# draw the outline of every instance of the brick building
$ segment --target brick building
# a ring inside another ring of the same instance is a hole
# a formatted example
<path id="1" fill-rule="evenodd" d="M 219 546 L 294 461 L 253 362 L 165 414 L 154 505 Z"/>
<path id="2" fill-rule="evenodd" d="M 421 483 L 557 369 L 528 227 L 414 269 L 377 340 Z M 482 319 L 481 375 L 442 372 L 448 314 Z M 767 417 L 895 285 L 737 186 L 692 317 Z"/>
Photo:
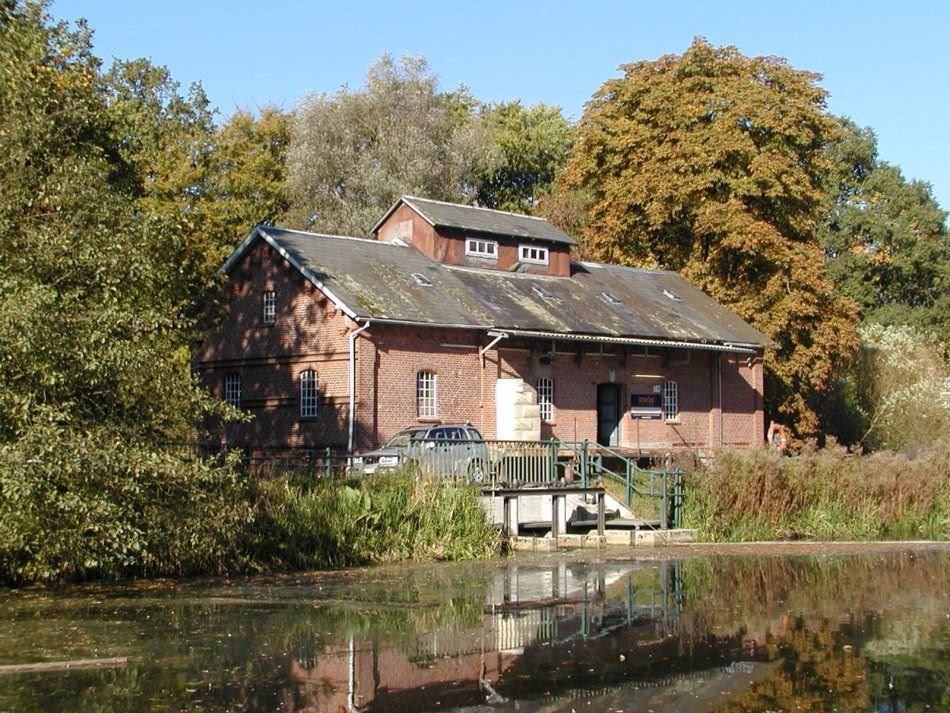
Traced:
<path id="1" fill-rule="evenodd" d="M 254 414 L 250 422 L 230 427 L 228 442 L 252 450 L 282 448 L 362 450 L 380 444 L 401 428 L 422 422 L 472 422 L 489 438 L 559 438 L 648 451 L 761 443 L 764 434 L 762 355 L 770 340 L 672 272 L 571 261 L 572 239 L 543 219 L 404 196 L 376 225 L 373 239 L 327 236 L 258 225 L 226 261 L 228 315 L 197 353 L 197 367 L 204 383 L 221 397 Z"/>

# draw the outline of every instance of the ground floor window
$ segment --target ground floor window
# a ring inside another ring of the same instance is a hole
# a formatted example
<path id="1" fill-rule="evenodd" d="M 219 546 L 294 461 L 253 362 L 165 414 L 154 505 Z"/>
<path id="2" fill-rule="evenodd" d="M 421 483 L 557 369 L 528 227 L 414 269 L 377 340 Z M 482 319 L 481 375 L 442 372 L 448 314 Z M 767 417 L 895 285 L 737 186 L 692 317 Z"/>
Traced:
<path id="1" fill-rule="evenodd" d="M 553 381 L 548 378 L 540 378 L 537 382 L 537 394 L 541 420 L 550 422 L 554 420 L 553 391 Z"/>
<path id="2" fill-rule="evenodd" d="M 663 410 L 666 421 L 673 421 L 678 420 L 679 415 L 678 408 L 678 389 L 677 382 L 673 381 L 665 381 L 663 388 Z"/>
<path id="3" fill-rule="evenodd" d="M 317 374 L 315 370 L 307 370 L 302 372 L 299 377 L 300 387 L 300 416 L 303 418 L 314 417 L 318 415 L 319 405 L 319 398 Z"/>
<path id="4" fill-rule="evenodd" d="M 417 413 L 419 418 L 435 418 L 437 414 L 436 375 L 434 372 L 424 370 L 417 373 Z"/>

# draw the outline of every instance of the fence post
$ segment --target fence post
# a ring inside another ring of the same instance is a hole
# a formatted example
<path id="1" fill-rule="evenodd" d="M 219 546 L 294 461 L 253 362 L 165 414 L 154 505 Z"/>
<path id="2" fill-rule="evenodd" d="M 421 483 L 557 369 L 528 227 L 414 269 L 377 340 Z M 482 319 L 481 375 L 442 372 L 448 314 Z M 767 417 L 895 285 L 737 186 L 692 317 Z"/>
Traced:
<path id="1" fill-rule="evenodd" d="M 633 487 L 633 478 L 636 471 L 630 460 L 626 460 L 626 503 L 628 508 L 632 507 Z"/>
<path id="2" fill-rule="evenodd" d="M 581 445 L 580 460 L 581 477 L 582 487 L 588 487 L 588 442 L 585 438 Z"/>
<path id="3" fill-rule="evenodd" d="M 669 529 L 669 504 L 668 481 L 669 471 L 662 471 L 662 495 L 660 516 L 661 522 L 660 524 L 663 531 Z"/>
<path id="4" fill-rule="evenodd" d="M 549 479 L 555 481 L 559 480 L 557 470 L 557 448 L 555 439 L 550 439 L 548 443 Z"/>
<path id="5" fill-rule="evenodd" d="M 682 527 L 682 510 L 684 495 L 682 476 L 682 469 L 676 468 L 675 472 L 674 519 L 674 526 L 678 528 Z"/>
<path id="6" fill-rule="evenodd" d="M 325 476 L 328 480 L 332 475 L 332 450 L 329 446 L 326 448 L 325 459 L 325 465 L 324 470 Z"/>

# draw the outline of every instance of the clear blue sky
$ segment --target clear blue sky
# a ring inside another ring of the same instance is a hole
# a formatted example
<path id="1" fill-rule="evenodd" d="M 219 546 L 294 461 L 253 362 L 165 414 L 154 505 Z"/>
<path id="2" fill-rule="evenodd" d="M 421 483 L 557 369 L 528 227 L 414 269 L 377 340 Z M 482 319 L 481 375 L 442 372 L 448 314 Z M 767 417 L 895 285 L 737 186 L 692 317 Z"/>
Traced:
<path id="1" fill-rule="evenodd" d="M 199 80 L 224 118 L 237 108 L 256 109 L 271 103 L 290 109 L 308 92 L 333 92 L 341 86 L 360 87 L 367 67 L 383 53 L 425 55 L 446 90 L 464 83 L 482 101 L 517 99 L 559 105 L 571 118 L 580 118 L 585 101 L 624 63 L 682 53 L 697 34 L 717 45 L 734 45 L 747 55 L 785 56 L 793 66 L 823 74 L 822 84 L 830 93 L 829 108 L 877 131 L 880 157 L 901 167 L 906 176 L 930 181 L 941 207 L 950 209 L 950 6 L 946 0 L 872 0 L 730 1 L 537 1 L 499 0 L 408 2 L 272 0 L 263 3 L 234 0 L 54 0 L 51 12 L 59 20 L 87 19 L 95 32 L 96 53 L 105 60 L 144 57 L 169 68 L 182 86 Z"/>

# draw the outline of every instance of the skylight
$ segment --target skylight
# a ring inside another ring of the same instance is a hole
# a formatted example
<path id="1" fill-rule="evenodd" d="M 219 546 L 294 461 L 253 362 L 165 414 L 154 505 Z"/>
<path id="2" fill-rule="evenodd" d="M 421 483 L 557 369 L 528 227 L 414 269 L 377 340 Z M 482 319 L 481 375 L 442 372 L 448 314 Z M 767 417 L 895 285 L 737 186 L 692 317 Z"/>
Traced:
<path id="1" fill-rule="evenodd" d="M 667 289 L 662 290 L 662 294 L 671 300 L 678 302 L 682 300 L 677 294 Z"/>
<path id="2" fill-rule="evenodd" d="M 610 293 L 608 292 L 602 292 L 601 296 L 603 300 L 609 304 L 616 305 L 623 305 L 622 301 Z"/>
<path id="3" fill-rule="evenodd" d="M 421 286 L 429 288 L 433 287 L 433 285 L 427 277 L 420 273 L 412 273 L 411 275 L 417 283 Z"/>
<path id="4" fill-rule="evenodd" d="M 532 284 L 532 290 L 543 300 L 550 303 L 560 303 L 560 299 L 552 295 L 536 284 Z"/>

